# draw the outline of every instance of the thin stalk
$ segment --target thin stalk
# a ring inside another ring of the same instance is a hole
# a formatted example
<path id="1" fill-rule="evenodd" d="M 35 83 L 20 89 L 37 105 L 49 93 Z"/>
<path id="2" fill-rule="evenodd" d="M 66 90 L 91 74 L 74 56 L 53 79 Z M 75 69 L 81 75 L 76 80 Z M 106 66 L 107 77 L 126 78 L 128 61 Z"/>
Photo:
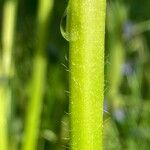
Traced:
<path id="1" fill-rule="evenodd" d="M 103 112 L 104 86 L 104 47 L 105 25 L 105 14 L 106 0 L 69 0 L 68 12 L 67 29 L 69 33 L 70 51 L 70 102 L 71 124 L 71 150 L 102 150 L 102 146 Z"/>
<path id="2" fill-rule="evenodd" d="M 119 87 L 122 80 L 122 71 L 121 71 L 123 63 L 124 63 L 125 59 L 124 47 L 122 41 L 116 37 L 112 36 L 116 39 L 112 41 L 115 41 L 115 45 L 113 42 L 112 46 L 110 41 L 111 48 L 110 55 L 110 63 L 111 63 L 109 67 L 108 68 L 108 78 L 110 90 L 109 93 L 109 97 L 111 97 L 111 101 L 113 99 L 115 103 L 115 100 L 114 100 L 118 95 Z"/>
<path id="3" fill-rule="evenodd" d="M 109 59 L 110 65 L 108 65 L 107 72 L 107 79 L 109 83 L 109 87 L 110 89 L 108 93 L 107 92 L 107 97 L 112 108 L 111 109 L 112 114 L 117 111 L 119 110 L 120 111 L 124 114 L 124 101 L 122 96 L 120 93 L 120 87 L 123 77 L 123 65 L 125 62 L 125 58 L 126 58 L 125 54 L 125 50 L 123 37 L 122 32 L 122 28 L 125 22 L 127 22 L 128 14 L 128 10 L 126 6 L 121 2 L 123 1 L 116 1 L 116 2 L 109 6 L 108 9 L 109 10 L 108 13 L 108 35 L 110 35 L 109 42 L 108 40 L 110 58 Z M 127 144 L 125 136 L 122 136 L 122 132 L 121 134 L 119 128 L 117 128 L 118 130 L 118 138 L 120 142 L 120 146 L 118 146 L 118 148 L 121 147 L 121 149 L 127 149 Z M 115 121 L 117 127 L 121 120 L 115 116 L 116 117 L 114 121 Z"/>
<path id="4" fill-rule="evenodd" d="M 107 66 L 107 79 L 109 83 L 109 87 L 110 89 L 108 93 L 107 94 L 108 99 L 110 100 L 109 102 L 112 106 L 112 111 L 113 109 L 117 109 L 122 106 L 122 101 L 118 101 L 123 98 L 120 96 L 119 91 L 120 85 L 122 81 L 122 69 L 123 65 L 125 62 L 125 52 L 123 39 L 122 32 L 122 28 L 128 17 L 128 12 L 127 7 L 121 2 L 123 1 L 118 2 L 118 1 L 113 4 L 114 5 L 109 5 L 108 10 L 108 18 L 107 16 L 108 21 L 107 26 L 108 24 L 108 35 L 111 36 L 107 39 L 109 39 L 109 51 L 110 57 L 109 59 L 110 65 Z M 121 103 L 118 103 L 119 102 Z"/>
<path id="5" fill-rule="evenodd" d="M 31 86 L 31 90 L 29 102 L 28 106 L 27 117 L 25 128 L 25 133 L 23 145 L 22 149 L 25 150 L 36 150 L 38 141 L 40 124 L 41 119 L 41 115 L 43 100 L 44 91 L 46 74 L 47 66 L 47 62 L 44 51 L 45 51 L 46 47 L 46 37 L 47 33 L 48 21 L 50 17 L 50 14 L 52 10 L 53 4 L 53 0 L 40 0 L 39 3 L 38 13 L 37 24 L 37 33 L 36 52 L 35 57 L 33 63 L 33 73 Z"/>
<path id="6" fill-rule="evenodd" d="M 18 0 L 6 0 L 4 4 L 3 16 L 2 35 L 2 45 L 3 49 L 2 50 L 2 58 L 0 66 L 0 149 L 2 150 L 6 150 L 10 149 L 8 147 L 8 118 L 11 106 L 11 88 L 9 82 L 11 80 L 12 76 L 13 65 L 12 59 L 12 55 L 14 40 L 14 31 L 16 20 L 15 22 L 16 17 L 17 1 Z"/>

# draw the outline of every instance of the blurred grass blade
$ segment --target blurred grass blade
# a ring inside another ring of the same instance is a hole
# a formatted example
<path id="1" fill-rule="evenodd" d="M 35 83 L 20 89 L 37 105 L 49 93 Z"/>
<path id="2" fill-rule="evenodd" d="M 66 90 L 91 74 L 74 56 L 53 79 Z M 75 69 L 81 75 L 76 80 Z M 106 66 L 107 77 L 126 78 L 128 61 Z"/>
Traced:
<path id="1" fill-rule="evenodd" d="M 9 82 L 11 80 L 12 76 L 13 66 L 12 55 L 14 39 L 14 29 L 16 21 L 15 22 L 16 16 L 17 1 L 15 0 L 6 0 L 4 3 L 3 17 L 2 34 L 2 58 L 0 66 L 0 150 L 8 150 L 9 143 L 8 142 L 8 116 L 10 111 L 11 105 L 11 88 Z"/>
<path id="2" fill-rule="evenodd" d="M 25 125 L 25 133 L 23 145 L 22 149 L 25 150 L 36 150 L 37 148 L 38 138 L 39 134 L 40 122 L 42 107 L 43 97 L 45 85 L 46 72 L 47 68 L 47 61 L 45 56 L 46 44 L 46 39 L 48 23 L 52 9 L 53 5 L 53 0 L 40 0 L 39 3 L 38 13 L 37 24 L 37 33 L 36 52 L 33 63 L 33 74 L 31 84 L 31 90 L 29 102 L 28 107 L 27 115 L 27 119 Z"/>

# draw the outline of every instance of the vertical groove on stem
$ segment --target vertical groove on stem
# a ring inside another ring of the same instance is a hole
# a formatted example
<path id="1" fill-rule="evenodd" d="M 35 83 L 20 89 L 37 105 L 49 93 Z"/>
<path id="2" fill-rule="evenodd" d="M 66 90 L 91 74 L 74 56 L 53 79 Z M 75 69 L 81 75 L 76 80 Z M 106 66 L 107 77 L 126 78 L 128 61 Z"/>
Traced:
<path id="1" fill-rule="evenodd" d="M 27 115 L 27 118 L 25 128 L 25 133 L 23 145 L 22 149 L 25 150 L 36 150 L 37 146 L 39 133 L 41 113 L 42 109 L 43 97 L 45 85 L 46 72 L 47 68 L 47 61 L 45 55 L 46 44 L 47 42 L 46 40 L 48 23 L 52 9 L 53 5 L 53 0 L 40 0 L 39 3 L 38 13 L 37 24 L 37 35 L 36 40 L 37 38 L 36 47 L 36 52 L 35 57 L 33 63 L 33 72 L 31 90 Z"/>
<path id="2" fill-rule="evenodd" d="M 105 20 L 106 0 L 69 0 L 68 13 L 67 29 L 69 33 L 70 51 L 70 102 L 71 124 L 71 150 L 102 150 L 102 135 L 103 113 L 104 75 L 104 48 L 105 26 Z"/>
<path id="3" fill-rule="evenodd" d="M 16 21 L 15 22 L 16 16 L 17 0 L 6 0 L 4 3 L 3 17 L 2 34 L 2 55 L 0 63 L 0 149 L 3 150 L 7 150 L 9 149 L 8 132 L 8 119 L 11 106 L 11 88 L 9 82 L 11 80 L 12 76 L 13 68 L 12 53 L 13 49 L 15 25 Z"/>

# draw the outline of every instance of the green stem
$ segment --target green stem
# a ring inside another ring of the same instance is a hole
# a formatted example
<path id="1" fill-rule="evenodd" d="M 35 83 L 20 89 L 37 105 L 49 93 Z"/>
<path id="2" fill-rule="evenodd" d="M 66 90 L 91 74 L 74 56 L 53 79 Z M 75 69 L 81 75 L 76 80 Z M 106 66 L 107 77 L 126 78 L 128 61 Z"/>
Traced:
<path id="1" fill-rule="evenodd" d="M 25 134 L 24 141 L 22 149 L 25 150 L 35 150 L 37 149 L 37 145 L 39 134 L 40 122 L 43 100 L 44 91 L 46 74 L 47 68 L 47 62 L 44 51 L 45 51 L 46 47 L 46 39 L 47 33 L 48 21 L 50 17 L 50 14 L 52 10 L 53 4 L 53 0 L 40 0 L 39 3 L 38 15 L 37 22 L 38 26 L 37 27 L 37 35 L 36 52 L 33 64 L 33 72 L 31 90 L 29 105 L 27 114 L 27 118 L 25 128 Z"/>
<path id="2" fill-rule="evenodd" d="M 33 76 L 31 88 L 32 88 L 30 98 L 31 96 L 28 108 L 26 124 L 25 129 L 25 134 L 23 146 L 23 150 L 35 150 L 37 145 L 37 142 L 39 134 L 40 118 L 42 107 L 43 96 L 44 90 L 44 84 L 46 68 L 46 63 L 45 59 L 40 56 L 36 56 L 36 57 L 34 61 L 34 65 Z"/>
<path id="3" fill-rule="evenodd" d="M 11 104 L 11 88 L 9 84 L 10 79 L 11 81 L 13 68 L 12 55 L 14 39 L 14 29 L 16 21 L 15 22 L 16 16 L 17 1 L 15 0 L 6 0 L 4 4 L 3 17 L 3 23 L 2 28 L 3 26 L 2 33 L 2 48 L 3 46 L 2 53 L 2 58 L 0 66 L 0 149 L 3 150 L 8 150 L 8 118 L 10 110 Z"/>
<path id="4" fill-rule="evenodd" d="M 70 0 L 68 10 L 68 17 L 67 26 L 69 34 L 70 48 L 70 102 L 71 124 L 71 150 L 102 150 L 102 130 L 103 118 L 104 80 L 104 46 L 105 24 L 105 14 L 106 0 Z"/>
<path id="5" fill-rule="evenodd" d="M 123 44 L 121 40 L 115 37 L 114 36 L 115 40 L 112 40 L 116 42 L 115 43 L 114 42 L 112 46 L 110 42 L 109 44 L 111 45 L 111 49 L 109 53 L 110 53 L 110 63 L 111 63 L 109 67 L 108 68 L 108 72 L 107 70 L 109 85 L 110 89 L 109 94 L 110 97 L 115 97 L 113 98 L 117 97 L 120 84 L 122 80 L 122 73 L 121 71 L 123 63 L 124 63 L 125 57 Z"/>

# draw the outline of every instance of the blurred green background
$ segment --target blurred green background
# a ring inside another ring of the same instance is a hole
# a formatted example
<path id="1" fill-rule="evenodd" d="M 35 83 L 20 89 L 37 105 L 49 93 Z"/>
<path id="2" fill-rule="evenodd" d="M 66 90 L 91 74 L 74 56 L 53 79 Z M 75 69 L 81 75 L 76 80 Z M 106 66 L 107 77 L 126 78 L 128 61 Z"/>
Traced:
<path id="1" fill-rule="evenodd" d="M 150 150 L 150 55 L 150 0 L 107 0 L 106 38 L 105 47 L 105 90 L 104 113 L 104 122 L 103 126 L 104 130 L 104 150 Z M 55 150 L 65 150 L 69 149 L 69 88 L 68 79 L 69 78 L 68 57 L 68 42 L 61 36 L 60 27 L 64 28 L 66 20 L 65 13 L 68 1 L 66 0 L 54 0 L 51 14 L 48 21 L 47 34 L 45 45 L 44 58 L 47 63 L 47 68 L 45 74 L 45 78 L 46 82 L 44 86 L 44 91 L 40 121 L 37 148 L 37 150 L 46 150 L 50 149 Z M 11 103 L 7 104 L 8 120 L 9 150 L 21 150 L 25 132 L 26 119 L 29 103 L 32 83 L 31 79 L 34 69 L 34 61 L 36 53 L 36 47 L 37 41 L 36 37 L 37 23 L 38 0 L 18 0 L 18 4 L 16 16 L 16 20 L 15 33 L 13 39 L 14 44 L 12 52 L 13 76 L 8 84 L 12 91 Z M 3 10 L 6 0 L 0 0 L 0 36 L 3 37 L 3 31 L 4 12 Z M 3 42 L 0 37 L 0 60 L 3 54 Z M 4 79 L 1 74 L 1 67 L 0 69 L 0 84 L 2 84 Z M 29 114 L 32 116 L 32 107 Z M 0 106 L 2 100 L 0 94 Z"/>

